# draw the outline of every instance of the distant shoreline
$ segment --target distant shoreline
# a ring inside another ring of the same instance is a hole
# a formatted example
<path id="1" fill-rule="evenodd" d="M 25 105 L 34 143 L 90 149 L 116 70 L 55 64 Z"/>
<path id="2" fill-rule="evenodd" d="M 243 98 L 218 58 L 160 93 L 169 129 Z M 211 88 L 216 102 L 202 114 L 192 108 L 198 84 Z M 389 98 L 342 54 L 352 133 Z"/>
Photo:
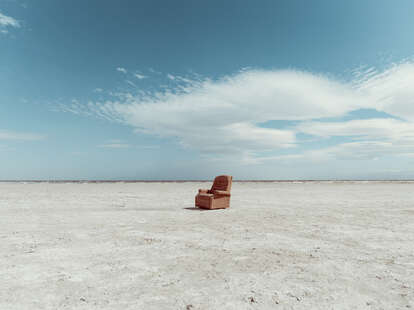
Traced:
<path id="1" fill-rule="evenodd" d="M 0 183 L 93 183 L 159 183 L 184 183 L 207 182 L 212 182 L 212 180 L 0 180 Z M 414 182 L 414 179 L 326 179 L 320 180 L 233 180 L 233 182 L 238 183 L 253 183 L 251 182 L 260 183 L 309 183 L 328 182 L 332 183 L 339 182 L 337 183 L 348 182 L 398 182 L 402 183 L 405 182 L 409 183 Z"/>

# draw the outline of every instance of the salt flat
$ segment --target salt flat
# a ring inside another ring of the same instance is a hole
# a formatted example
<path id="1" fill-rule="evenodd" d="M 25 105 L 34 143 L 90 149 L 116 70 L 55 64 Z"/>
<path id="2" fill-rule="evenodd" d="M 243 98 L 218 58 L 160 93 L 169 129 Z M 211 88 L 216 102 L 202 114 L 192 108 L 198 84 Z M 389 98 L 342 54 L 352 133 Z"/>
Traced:
<path id="1" fill-rule="evenodd" d="M 0 183 L 0 309 L 10 310 L 37 309 L 406 309 L 414 307 L 414 182 L 359 182 L 265 183 L 233 183 L 231 208 L 227 210 L 200 211 L 193 208 L 194 198 L 198 188 L 205 188 L 212 183 L 103 183 L 96 184 Z"/>

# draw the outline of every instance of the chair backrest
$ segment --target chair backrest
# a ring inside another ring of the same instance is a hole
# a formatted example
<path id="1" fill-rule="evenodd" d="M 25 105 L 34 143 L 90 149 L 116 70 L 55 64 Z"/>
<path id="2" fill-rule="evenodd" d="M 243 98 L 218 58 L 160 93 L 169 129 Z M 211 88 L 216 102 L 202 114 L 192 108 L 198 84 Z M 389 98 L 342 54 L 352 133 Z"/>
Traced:
<path id="1" fill-rule="evenodd" d="M 219 175 L 221 176 L 217 176 L 214 180 L 211 190 L 218 190 L 229 191 L 231 190 L 232 182 L 232 176 L 224 175 Z"/>

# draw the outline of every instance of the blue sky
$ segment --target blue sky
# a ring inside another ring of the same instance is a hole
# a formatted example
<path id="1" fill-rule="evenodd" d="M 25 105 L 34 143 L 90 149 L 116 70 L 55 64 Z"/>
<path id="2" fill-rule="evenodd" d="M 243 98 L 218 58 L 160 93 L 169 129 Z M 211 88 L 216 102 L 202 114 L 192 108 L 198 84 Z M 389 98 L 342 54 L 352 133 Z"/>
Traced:
<path id="1" fill-rule="evenodd" d="M 413 1 L 213 1 L 110 1 L 0 0 L 0 179 L 208 179 L 225 172 L 239 179 L 414 179 L 414 39 Z"/>

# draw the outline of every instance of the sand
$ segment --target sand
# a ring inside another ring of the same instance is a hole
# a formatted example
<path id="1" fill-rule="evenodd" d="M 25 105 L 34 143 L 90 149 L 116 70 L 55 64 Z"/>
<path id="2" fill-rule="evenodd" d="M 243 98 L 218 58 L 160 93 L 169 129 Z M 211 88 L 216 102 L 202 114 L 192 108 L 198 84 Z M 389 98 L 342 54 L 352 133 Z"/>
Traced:
<path id="1" fill-rule="evenodd" d="M 192 207 L 197 189 L 207 187 L 211 183 L 114 183 L 96 184 L 0 183 L 0 309 L 10 310 L 37 309 L 406 309 L 414 307 L 414 183 L 360 182 L 260 183 L 251 182 L 233 184 L 231 209 L 204 212 Z"/>

